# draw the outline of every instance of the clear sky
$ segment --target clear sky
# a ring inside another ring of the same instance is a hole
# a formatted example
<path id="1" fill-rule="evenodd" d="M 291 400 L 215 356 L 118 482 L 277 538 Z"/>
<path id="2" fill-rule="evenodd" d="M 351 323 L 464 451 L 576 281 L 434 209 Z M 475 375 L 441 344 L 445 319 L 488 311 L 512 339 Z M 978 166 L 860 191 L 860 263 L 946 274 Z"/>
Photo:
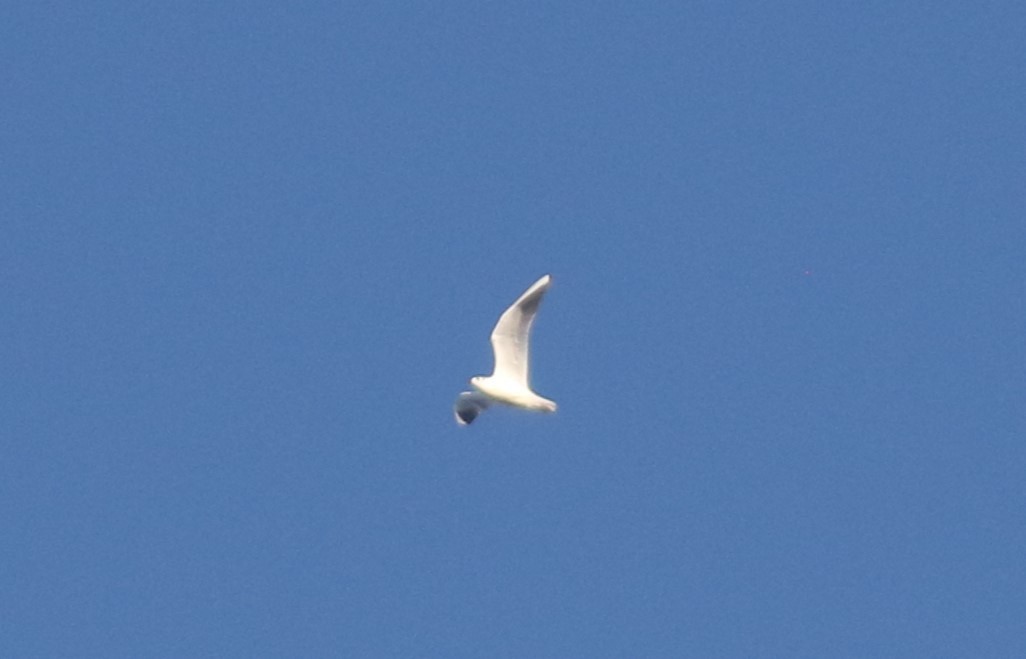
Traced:
<path id="1" fill-rule="evenodd" d="M 377 656 L 406 657 L 861 657 L 1026 656 L 1026 10 L 1021 2 L 552 2 L 254 2 L 96 3 L 9 2 L 0 12 L 0 649 L 2 657 Z M 498 409 L 459 429 L 450 407 L 470 376 L 491 372 L 489 333 L 500 312 L 543 273 L 554 277 L 534 328 L 533 385 L 561 406 L 553 417 Z"/>

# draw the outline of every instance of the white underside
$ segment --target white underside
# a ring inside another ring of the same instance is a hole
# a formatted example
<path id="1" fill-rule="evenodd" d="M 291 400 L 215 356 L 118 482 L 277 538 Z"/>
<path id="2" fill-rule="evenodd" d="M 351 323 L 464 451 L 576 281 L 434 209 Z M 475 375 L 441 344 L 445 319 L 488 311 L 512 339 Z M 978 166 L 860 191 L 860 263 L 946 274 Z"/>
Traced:
<path id="1" fill-rule="evenodd" d="M 479 391 L 495 402 L 533 411 L 555 412 L 557 407 L 555 402 L 544 398 L 536 394 L 523 384 L 519 382 L 493 376 L 473 378 L 472 385 Z"/>

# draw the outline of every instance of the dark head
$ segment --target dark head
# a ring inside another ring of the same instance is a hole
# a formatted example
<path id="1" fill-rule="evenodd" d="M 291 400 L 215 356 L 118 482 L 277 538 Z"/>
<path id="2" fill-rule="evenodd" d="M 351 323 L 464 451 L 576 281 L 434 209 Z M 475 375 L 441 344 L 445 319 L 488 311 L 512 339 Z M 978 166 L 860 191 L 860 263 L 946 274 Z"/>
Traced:
<path id="1" fill-rule="evenodd" d="M 480 413 L 480 409 L 475 406 L 467 406 L 463 407 L 458 407 L 455 411 L 458 422 L 462 425 L 468 425 L 474 421 Z"/>

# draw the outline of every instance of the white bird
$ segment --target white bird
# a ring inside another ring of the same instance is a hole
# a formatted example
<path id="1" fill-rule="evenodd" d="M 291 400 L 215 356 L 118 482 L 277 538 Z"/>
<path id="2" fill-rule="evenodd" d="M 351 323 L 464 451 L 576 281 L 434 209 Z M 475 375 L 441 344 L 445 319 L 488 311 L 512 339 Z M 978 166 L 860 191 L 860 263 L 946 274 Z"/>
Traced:
<path id="1" fill-rule="evenodd" d="M 470 383 L 475 390 L 460 393 L 453 408 L 456 421 L 461 425 L 469 424 L 492 403 L 500 403 L 532 411 L 555 412 L 557 408 L 556 403 L 540 396 L 531 390 L 529 382 L 529 343 L 531 327 L 543 296 L 551 284 L 551 276 L 545 275 L 538 280 L 511 305 L 500 317 L 491 335 L 495 363 L 492 375 L 471 377 Z"/>

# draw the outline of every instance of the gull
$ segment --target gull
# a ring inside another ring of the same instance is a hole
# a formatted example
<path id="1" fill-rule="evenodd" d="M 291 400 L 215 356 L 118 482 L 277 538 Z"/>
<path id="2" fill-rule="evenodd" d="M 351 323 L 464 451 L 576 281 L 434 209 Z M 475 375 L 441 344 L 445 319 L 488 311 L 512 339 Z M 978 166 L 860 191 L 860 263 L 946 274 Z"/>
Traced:
<path id="1" fill-rule="evenodd" d="M 460 393 L 454 405 L 454 415 L 458 425 L 465 426 L 474 421 L 478 415 L 492 403 L 499 403 L 532 411 L 555 412 L 557 408 L 556 403 L 540 396 L 531 390 L 529 382 L 529 345 L 530 331 L 541 301 L 551 282 L 551 276 L 545 275 L 538 280 L 519 297 L 500 317 L 491 335 L 495 363 L 492 375 L 472 377 L 469 381 L 474 390 Z"/>

